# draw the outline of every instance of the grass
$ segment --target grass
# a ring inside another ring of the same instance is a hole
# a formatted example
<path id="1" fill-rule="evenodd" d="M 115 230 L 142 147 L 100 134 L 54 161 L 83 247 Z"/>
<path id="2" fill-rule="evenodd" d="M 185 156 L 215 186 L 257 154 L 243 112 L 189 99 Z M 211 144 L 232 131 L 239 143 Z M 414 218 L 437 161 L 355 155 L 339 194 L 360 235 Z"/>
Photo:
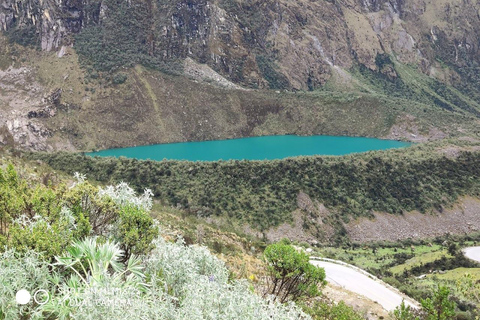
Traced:
<path id="1" fill-rule="evenodd" d="M 0 70 L 4 70 L 8 68 L 12 63 L 12 53 L 10 48 L 8 44 L 8 40 L 2 35 L 0 33 Z"/>
<path id="2" fill-rule="evenodd" d="M 237 219 L 252 226 L 258 230 L 265 230 L 291 220 L 293 211 L 297 209 L 297 197 L 300 190 L 312 199 L 324 204 L 333 214 L 328 217 L 327 223 L 335 227 L 341 227 L 340 218 L 346 223 L 349 219 L 361 216 L 368 217 L 375 211 L 397 214 L 414 210 L 426 213 L 445 208 L 453 204 L 463 195 L 478 195 L 479 181 L 475 174 L 479 164 L 479 153 L 464 153 L 456 158 L 446 158 L 437 150 L 445 147 L 444 142 L 418 145 L 403 149 L 364 153 L 341 157 L 301 157 L 270 161 L 228 161 L 206 162 L 164 161 L 144 161 L 122 158 L 93 158 L 75 154 L 31 154 L 31 157 L 45 161 L 58 170 L 67 168 L 72 173 L 76 171 L 84 173 L 99 181 L 126 181 L 137 188 L 149 187 L 164 204 L 180 206 L 192 215 L 196 215 Z M 470 142 L 462 141 L 460 145 L 468 146 Z M 339 235 L 347 236 L 338 228 Z"/>
<path id="3" fill-rule="evenodd" d="M 469 116 L 444 110 L 428 103 L 391 95 L 378 89 L 378 84 L 367 81 L 364 76 L 351 72 L 354 86 L 346 93 L 339 84 L 327 83 L 324 89 L 311 92 L 282 92 L 278 94 L 273 91 L 263 90 L 240 91 L 223 89 L 144 67 L 121 68 L 121 73 L 128 76 L 124 84 L 112 84 L 112 74 L 95 71 L 91 66 L 79 64 L 78 56 L 73 48 L 68 48 L 67 54 L 59 59 L 55 53 L 44 53 L 13 45 L 8 50 L 15 48 L 18 62 L 35 70 L 36 79 L 47 93 L 56 88 L 62 88 L 62 103 L 82 107 L 77 109 L 59 113 L 51 119 L 41 119 L 55 136 L 49 139 L 53 143 L 68 140 L 78 149 L 87 151 L 117 147 L 184 141 L 196 141 L 232 138 L 257 135 L 297 134 L 302 135 L 335 135 L 384 137 L 388 135 L 392 127 L 405 119 L 406 114 L 412 115 L 415 120 L 408 120 L 405 125 L 416 128 L 428 136 L 430 128 L 436 128 L 452 136 L 474 132 L 477 128 L 474 119 Z M 0 59 L 10 59 L 10 54 L 0 53 Z M 419 83 L 426 79 L 420 78 Z"/>
<path id="4" fill-rule="evenodd" d="M 54 135 L 49 140 L 52 144 L 61 145 L 60 141 L 69 140 L 76 149 L 87 151 L 127 146 L 184 141 L 197 141 L 234 138 L 248 136 L 288 134 L 311 135 L 335 135 L 381 137 L 388 136 L 393 125 L 401 123 L 428 136 L 432 127 L 452 136 L 467 135 L 477 130 L 475 121 L 471 116 L 444 110 L 424 101 L 408 99 L 399 95 L 395 96 L 378 89 L 378 83 L 367 81 L 364 76 L 351 71 L 353 87 L 346 93 L 341 84 L 327 83 L 324 89 L 311 92 L 280 92 L 261 90 L 242 91 L 223 89 L 159 71 L 139 66 L 121 68 L 121 73 L 128 76 L 124 84 L 112 84 L 113 74 L 97 71 L 90 66 L 80 64 L 78 55 L 73 48 L 68 48 L 67 54 L 59 59 L 55 53 L 44 53 L 13 45 L 7 50 L 16 50 L 17 60 L 34 70 L 35 78 L 44 88 L 46 93 L 58 88 L 62 89 L 62 104 L 80 107 L 66 112 L 58 112 L 54 118 L 40 119 Z M 10 53 L 3 55 L 0 48 L 0 59 L 10 59 Z M 404 120 L 407 114 L 413 116 L 413 120 Z M 421 77 L 412 69 L 412 77 Z M 410 138 L 408 133 L 397 138 Z M 426 78 L 421 78 L 417 83 L 423 82 Z"/>
<path id="5" fill-rule="evenodd" d="M 480 275 L 480 268 L 474 264 L 469 267 L 461 267 L 460 256 L 452 257 L 447 250 L 453 242 L 458 245 L 456 252 L 460 252 L 461 248 L 478 245 L 480 234 L 476 233 L 471 235 L 451 237 L 439 237 L 428 240 L 408 240 L 396 243 L 381 242 L 343 247 L 316 248 L 314 254 L 344 261 L 357 266 L 377 276 L 411 297 L 419 301 L 430 296 L 431 292 L 441 285 L 449 287 L 452 293 L 454 300 L 458 302 L 461 310 L 476 314 L 480 305 L 478 300 Z M 465 274 L 471 274 L 473 283 L 477 282 L 476 288 L 465 291 Z M 417 272 L 404 272 L 412 269 L 422 264 L 429 264 L 430 270 L 417 270 Z M 446 259 L 454 262 L 449 264 L 443 263 Z M 427 275 L 420 278 L 420 272 Z M 447 270 L 442 270 L 447 266 Z M 460 282 L 464 284 L 459 286 Z"/>
<path id="6" fill-rule="evenodd" d="M 464 274 L 469 274 L 473 276 L 474 281 L 480 281 L 480 268 L 457 268 L 455 269 L 446 271 L 445 273 L 440 273 L 427 275 L 427 278 L 435 280 L 436 279 L 440 280 L 444 280 L 454 282 L 460 279 L 466 275 Z"/>
<path id="7" fill-rule="evenodd" d="M 394 274 L 400 274 L 411 269 L 416 266 L 437 260 L 444 256 L 449 258 L 453 257 L 448 254 L 446 250 L 441 250 L 437 251 L 429 252 L 417 255 L 414 257 L 408 260 L 404 263 L 390 268 L 390 271 Z"/>
<path id="8" fill-rule="evenodd" d="M 414 261 L 424 261 L 431 259 L 437 255 L 441 255 L 444 251 L 440 245 L 434 244 L 432 245 L 425 245 L 415 246 L 415 249 L 412 251 L 411 247 L 406 245 L 397 247 L 384 247 L 378 248 L 370 247 L 367 245 L 355 249 L 351 248 L 327 247 L 327 248 L 318 249 L 317 252 L 323 256 L 336 259 L 341 260 L 359 267 L 366 270 L 379 270 L 383 268 L 387 268 L 396 261 L 395 255 L 402 254 L 412 254 L 414 257 L 406 261 L 405 264 L 396 265 L 389 270 L 393 273 L 400 273 L 396 271 L 410 267 Z"/>
<path id="9" fill-rule="evenodd" d="M 209 223 L 204 220 L 194 216 L 186 215 L 183 211 L 170 207 L 161 205 L 159 202 L 155 202 L 151 212 L 153 217 L 161 223 L 162 232 L 169 235 L 172 240 L 178 235 L 182 236 L 187 244 L 197 244 L 206 246 L 217 256 L 226 263 L 235 278 L 248 278 L 253 275 L 256 279 L 264 276 L 263 263 L 261 259 L 261 254 L 266 244 L 259 240 L 241 233 L 239 229 L 230 225 L 214 223 Z"/>
<path id="10" fill-rule="evenodd" d="M 135 65 L 134 69 L 138 77 L 145 88 L 150 98 L 156 112 L 160 111 L 159 110 L 158 102 L 157 101 L 157 97 L 153 91 L 153 90 L 149 82 L 145 77 L 143 74 L 143 67 L 139 65 Z"/>

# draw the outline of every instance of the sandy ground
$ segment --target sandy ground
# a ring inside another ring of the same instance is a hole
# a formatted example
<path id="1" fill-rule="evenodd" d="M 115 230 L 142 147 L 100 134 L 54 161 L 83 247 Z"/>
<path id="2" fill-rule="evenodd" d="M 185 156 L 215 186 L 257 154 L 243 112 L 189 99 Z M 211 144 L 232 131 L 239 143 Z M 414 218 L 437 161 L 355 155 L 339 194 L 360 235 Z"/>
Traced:
<path id="1" fill-rule="evenodd" d="M 347 305 L 353 308 L 357 313 L 361 314 L 364 318 L 369 320 L 384 319 L 393 319 L 390 315 L 382 306 L 375 302 L 363 296 L 347 290 L 340 286 L 330 283 L 328 283 L 326 287 L 322 289 L 322 294 L 328 298 L 336 303 L 343 302 Z"/>

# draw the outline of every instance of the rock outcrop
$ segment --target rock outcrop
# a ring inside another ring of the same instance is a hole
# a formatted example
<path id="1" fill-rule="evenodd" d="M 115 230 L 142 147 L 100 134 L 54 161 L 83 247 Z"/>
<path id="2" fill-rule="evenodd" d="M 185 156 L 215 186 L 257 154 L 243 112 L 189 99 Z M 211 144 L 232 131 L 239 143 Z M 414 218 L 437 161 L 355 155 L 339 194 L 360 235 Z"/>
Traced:
<path id="1" fill-rule="evenodd" d="M 83 150 L 180 141 L 221 139 L 271 134 L 318 134 L 371 136 L 422 141 L 448 136 L 453 132 L 469 132 L 471 126 L 470 117 L 480 117 L 480 6 L 478 1 L 466 0 L 425 1 L 421 0 L 211 0 L 0 0 L 0 111 L 0 142 L 28 149 L 74 149 Z M 57 88 L 62 89 L 62 98 L 50 101 L 41 100 Z M 303 94 L 303 91 L 320 89 L 326 85 L 332 95 Z M 49 55 L 26 47 L 57 52 Z"/>
<path id="2" fill-rule="evenodd" d="M 110 45 L 109 37 L 120 43 L 126 39 L 141 53 L 162 61 L 191 58 L 199 63 L 206 64 L 232 82 L 250 87 L 269 87 L 297 89 L 311 89 L 321 86 L 336 72 L 335 68 L 348 69 L 357 64 L 362 64 L 373 70 L 377 70 L 376 55 L 385 53 L 393 55 L 401 62 L 418 66 L 423 72 L 433 76 L 441 75 L 439 61 L 451 65 L 450 73 L 456 73 L 455 68 L 471 67 L 479 64 L 480 5 L 477 1 L 467 0 L 424 1 L 420 0 L 340 0 L 336 1 L 310 0 L 255 0 L 246 2 L 234 0 L 172 0 L 168 1 L 136 0 L 0 0 L 0 28 L 23 42 L 30 42 L 46 50 L 56 50 L 74 43 L 75 36 L 85 30 L 100 33 L 106 51 Z M 473 76 L 473 71 L 461 75 L 466 78 Z"/>

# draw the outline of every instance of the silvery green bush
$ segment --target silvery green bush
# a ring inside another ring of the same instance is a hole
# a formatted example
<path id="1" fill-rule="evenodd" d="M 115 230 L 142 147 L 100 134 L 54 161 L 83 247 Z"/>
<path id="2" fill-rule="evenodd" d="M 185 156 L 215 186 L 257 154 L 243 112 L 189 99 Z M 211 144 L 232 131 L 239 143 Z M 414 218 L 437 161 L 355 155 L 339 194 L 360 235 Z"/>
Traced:
<path id="1" fill-rule="evenodd" d="M 91 274 L 87 277 L 81 272 L 82 279 L 74 273 L 67 276 L 64 267 L 73 263 L 67 254 L 60 258 L 64 265 L 54 265 L 54 270 L 49 270 L 49 264 L 39 259 L 36 253 L 30 251 L 24 255 L 18 255 L 11 251 L 4 252 L 0 257 L 0 273 L 2 314 L 7 319 L 18 319 L 20 314 L 27 314 L 35 320 L 51 316 L 56 319 L 77 319 L 81 320 L 98 319 L 167 319 L 171 320 L 230 319 L 283 319 L 310 319 L 293 304 L 282 305 L 270 299 L 264 299 L 253 292 L 246 281 L 228 281 L 228 271 L 223 262 L 211 255 L 206 248 L 195 246 L 185 246 L 182 240 L 172 244 L 160 238 L 156 241 L 156 249 L 149 255 L 142 258 L 145 269 L 138 268 L 138 272 L 143 271 L 146 278 L 146 290 L 139 290 L 138 281 L 129 281 L 128 276 L 120 283 L 118 273 L 125 269 L 104 268 L 94 271 L 102 273 L 101 282 L 97 275 Z M 31 303 L 20 309 L 15 302 L 15 293 L 22 288 L 33 291 L 39 288 L 46 289 L 50 292 L 50 300 L 47 304 L 39 306 Z M 90 249 L 91 257 L 105 256 L 105 253 L 97 253 Z M 107 244 L 97 245 L 98 251 L 105 250 Z"/>
<path id="2" fill-rule="evenodd" d="M 271 319 L 279 320 L 302 319 L 310 319 L 310 317 L 303 313 L 292 303 L 283 305 L 274 301 L 270 298 L 264 299 L 252 292 L 245 281 L 236 281 L 232 283 L 221 283 L 201 277 L 197 281 L 190 283 L 186 286 L 187 293 L 181 303 L 181 307 L 178 310 L 178 315 L 176 319 L 189 319 L 193 320 L 210 319 L 235 320 L 239 319 L 246 320 Z"/>
<path id="3" fill-rule="evenodd" d="M 42 319 L 42 316 L 33 303 L 22 305 L 17 304 L 15 298 L 16 294 L 19 290 L 24 289 L 32 293 L 40 289 L 46 290 L 52 293 L 55 274 L 50 272 L 48 264 L 42 260 L 40 255 L 33 251 L 29 251 L 22 253 L 17 252 L 12 248 L 0 254 L 0 319 L 11 320 L 21 319 L 21 315 L 30 314 L 32 319 Z"/>
<path id="4" fill-rule="evenodd" d="M 179 298 L 183 298 L 186 292 L 188 285 L 205 278 L 222 283 L 226 283 L 228 279 L 228 271 L 223 262 L 211 255 L 207 248 L 196 246 L 185 246 L 182 238 L 178 239 L 176 243 L 167 242 L 162 238 L 157 238 L 154 242 L 155 248 L 148 257 L 145 262 L 147 273 L 155 275 L 163 280 L 168 292 Z"/>
<path id="5" fill-rule="evenodd" d="M 211 255 L 207 248 L 196 246 L 185 246 L 181 239 L 174 243 L 170 243 L 160 238 L 156 242 L 156 247 L 145 261 L 147 273 L 154 274 L 157 282 L 163 283 L 166 290 L 178 299 L 179 306 L 176 310 L 175 319 L 181 320 L 188 319 L 194 320 L 199 319 L 253 319 L 257 320 L 266 319 L 311 319 L 292 303 L 283 305 L 274 301 L 270 298 L 264 299 L 253 292 L 245 281 L 228 281 L 228 270 L 223 262 Z"/>
<path id="6" fill-rule="evenodd" d="M 99 190 L 86 182 L 84 176 L 75 174 L 76 182 L 63 201 L 56 202 L 56 219 L 51 221 L 40 215 L 31 217 L 20 215 L 12 222 L 10 232 L 15 226 L 25 232 L 19 235 L 30 234 L 42 226 L 58 235 L 66 245 L 55 247 L 57 253 L 49 255 L 31 250 L 24 246 L 22 252 L 7 247 L 0 255 L 0 319 L 57 319 L 62 320 L 137 319 L 193 320 L 200 319 L 253 319 L 257 320 L 268 319 L 311 319 L 293 304 L 282 305 L 269 298 L 265 299 L 255 294 L 246 281 L 229 281 L 229 272 L 224 263 L 212 255 L 207 248 L 198 246 L 186 246 L 182 239 L 170 243 L 157 235 L 157 227 L 148 214 L 152 204 L 150 190 L 139 196 L 125 183 Z M 90 232 L 77 232 L 85 222 L 80 219 L 84 213 L 102 218 L 101 214 L 114 214 L 116 209 L 120 210 L 118 218 L 105 226 L 102 236 L 92 237 Z M 25 289 L 33 294 L 40 289 L 47 291 L 48 300 L 44 304 L 32 301 L 21 306 L 16 303 L 15 296 L 20 289 Z M 37 233 L 32 247 L 39 251 L 48 244 L 56 243 L 43 238 L 44 232 Z M 147 226 L 151 233 L 137 232 L 138 222 Z M 136 247 L 140 242 L 135 239 L 145 240 L 140 255 L 135 254 Z M 52 200 L 57 195 L 51 193 Z M 62 230 L 68 233 L 63 235 Z"/>
<path id="7" fill-rule="evenodd" d="M 115 186 L 111 185 L 104 188 L 100 188 L 99 193 L 100 196 L 105 196 L 111 198 L 113 202 L 120 206 L 132 205 L 141 209 L 148 211 L 150 211 L 153 203 L 152 199 L 153 193 L 150 189 L 145 189 L 143 195 L 137 196 L 135 191 L 125 182 L 121 182 Z"/>

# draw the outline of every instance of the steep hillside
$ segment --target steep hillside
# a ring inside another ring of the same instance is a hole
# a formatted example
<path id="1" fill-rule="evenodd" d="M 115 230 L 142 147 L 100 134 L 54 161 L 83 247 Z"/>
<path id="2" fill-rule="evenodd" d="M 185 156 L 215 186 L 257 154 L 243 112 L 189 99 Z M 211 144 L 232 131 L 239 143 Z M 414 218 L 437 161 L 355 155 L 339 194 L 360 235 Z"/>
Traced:
<path id="1" fill-rule="evenodd" d="M 151 1 L 78 0 L 74 1 L 2 0 L 0 7 L 0 27 L 5 35 L 0 37 L 1 141 L 23 148 L 42 150 L 56 149 L 85 150 L 164 142 L 213 139 L 268 134 L 338 134 L 398 138 L 421 141 L 474 132 L 480 115 L 478 70 L 480 23 L 478 2 L 454 0 L 430 1 L 411 0 L 371 1 L 350 0 L 334 1 L 238 1 L 234 0 L 204 1 Z"/>
<path id="2" fill-rule="evenodd" d="M 316 243 L 339 243 L 350 240 L 364 241 L 430 237 L 449 233 L 460 233 L 477 231 L 480 214 L 477 204 L 480 190 L 480 157 L 478 141 L 443 141 L 423 144 L 404 149 L 397 149 L 338 157 L 302 157 L 265 161 L 220 161 L 210 162 L 160 161 L 91 157 L 69 153 L 30 153 L 27 157 L 43 161 L 56 170 L 63 170 L 68 173 L 81 172 L 96 180 L 108 183 L 126 181 L 139 190 L 147 185 L 164 205 L 175 207 L 186 214 L 202 218 L 271 240 L 279 240 L 284 237 Z"/>
<path id="3" fill-rule="evenodd" d="M 117 69 L 122 65 L 141 63 L 175 69 L 175 63 L 189 56 L 201 63 L 205 63 L 235 82 L 254 87 L 282 87 L 298 89 L 316 88 L 341 69 L 348 70 L 357 63 L 395 78 L 395 70 L 383 70 L 376 60 L 378 55 L 391 54 L 404 64 L 417 65 L 422 72 L 444 78 L 449 84 L 458 81 L 458 76 L 475 77 L 474 68 L 478 67 L 479 5 L 477 1 L 446 0 L 438 1 L 408 0 L 275 1 L 265 0 L 248 1 L 224 0 L 209 1 L 201 0 L 188 1 L 180 0 L 158 1 L 149 0 L 129 1 L 97 0 L 29 1 L 2 0 L 0 22 L 11 38 L 21 43 L 34 45 L 48 51 L 75 44 L 79 51 L 99 70 Z"/>

